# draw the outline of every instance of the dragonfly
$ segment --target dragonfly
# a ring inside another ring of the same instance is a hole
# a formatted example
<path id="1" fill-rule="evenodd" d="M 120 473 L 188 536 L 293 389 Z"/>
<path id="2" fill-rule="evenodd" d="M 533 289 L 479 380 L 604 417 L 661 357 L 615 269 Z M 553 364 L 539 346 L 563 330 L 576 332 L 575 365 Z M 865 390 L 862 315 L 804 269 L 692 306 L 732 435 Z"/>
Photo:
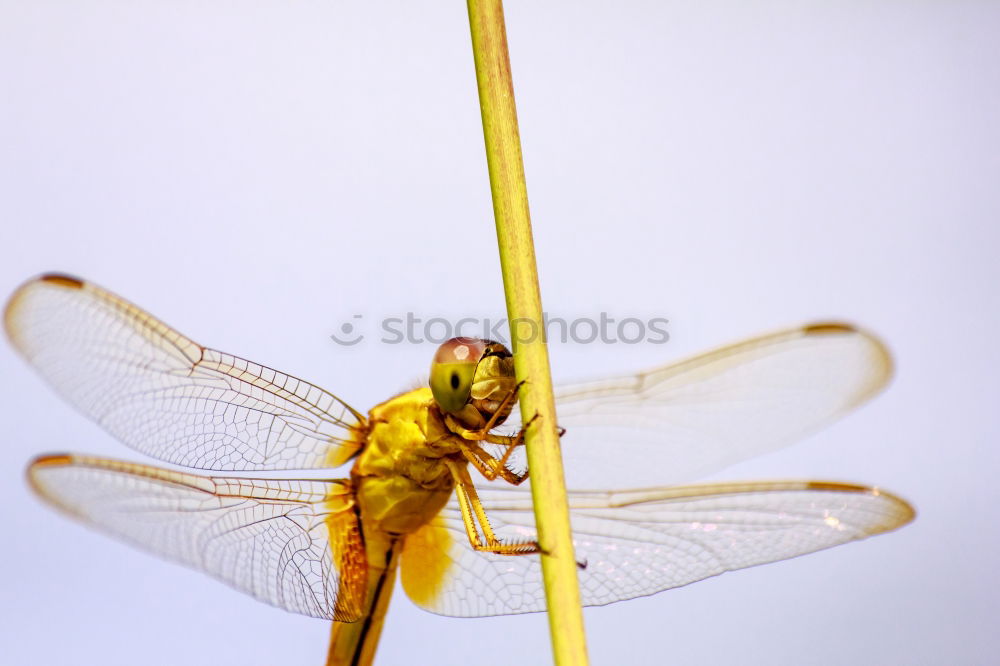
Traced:
<path id="1" fill-rule="evenodd" d="M 294 376 L 198 344 L 131 303 L 92 283 L 65 274 L 46 274 L 26 282 L 12 296 L 5 310 L 5 328 L 14 347 L 58 393 L 127 446 L 182 470 L 74 453 L 46 453 L 29 464 L 29 484 L 42 499 L 71 516 L 132 544 L 206 573 L 262 601 L 303 615 L 334 620 L 328 664 L 372 663 L 398 570 L 406 594 L 416 605 L 440 615 L 473 617 L 545 611 L 545 597 L 521 430 L 503 426 L 521 422 L 511 352 L 498 342 L 459 337 L 440 345 L 431 364 L 429 385 L 399 394 L 362 414 L 338 396 Z M 659 592 L 730 571 L 796 556 L 894 530 L 915 518 L 908 502 L 878 487 L 816 480 L 754 481 L 674 485 L 782 446 L 851 410 L 884 389 L 893 368 L 887 349 L 875 336 L 848 324 L 823 322 L 764 335 L 642 373 L 557 388 L 557 411 L 569 482 L 616 489 L 653 482 L 639 489 L 572 491 L 568 495 L 583 604 L 601 605 Z M 345 478 L 318 477 L 319 472 L 351 463 Z M 297 469 L 285 479 L 262 474 Z"/>

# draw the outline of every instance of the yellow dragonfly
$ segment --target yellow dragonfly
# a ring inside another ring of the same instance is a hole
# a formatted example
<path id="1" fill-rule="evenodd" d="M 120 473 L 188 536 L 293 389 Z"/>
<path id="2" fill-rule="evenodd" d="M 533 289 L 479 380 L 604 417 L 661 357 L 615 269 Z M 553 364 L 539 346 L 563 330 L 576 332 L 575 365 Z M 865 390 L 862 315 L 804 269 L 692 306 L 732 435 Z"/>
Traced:
<path id="1" fill-rule="evenodd" d="M 52 273 L 29 281 L 13 294 L 5 311 L 5 327 L 14 346 L 62 396 L 120 440 L 143 454 L 183 467 L 233 473 L 329 469 L 353 462 L 347 478 L 211 476 L 73 453 L 43 454 L 27 470 L 31 485 L 43 499 L 69 514 L 126 541 L 211 575 L 254 597 L 289 611 L 335 621 L 328 664 L 363 664 L 372 662 L 397 572 L 412 602 L 434 613 L 468 617 L 545 611 L 545 601 L 526 469 L 519 463 L 521 431 L 503 433 L 503 422 L 520 423 L 511 353 L 500 343 L 464 338 L 450 340 L 437 349 L 428 386 L 397 395 L 364 414 L 315 385 L 256 363 L 199 345 L 129 302 L 91 283 Z M 571 483 L 681 482 L 788 443 L 867 400 L 883 388 L 891 374 L 891 358 L 878 339 L 847 324 L 819 323 L 767 335 L 635 375 L 557 389 L 557 408 Z M 600 605 L 650 594 L 744 567 L 785 559 L 898 528 L 915 516 L 907 502 L 878 488 L 834 482 L 793 480 L 651 487 L 637 490 L 571 491 L 569 497 L 583 604 Z"/>

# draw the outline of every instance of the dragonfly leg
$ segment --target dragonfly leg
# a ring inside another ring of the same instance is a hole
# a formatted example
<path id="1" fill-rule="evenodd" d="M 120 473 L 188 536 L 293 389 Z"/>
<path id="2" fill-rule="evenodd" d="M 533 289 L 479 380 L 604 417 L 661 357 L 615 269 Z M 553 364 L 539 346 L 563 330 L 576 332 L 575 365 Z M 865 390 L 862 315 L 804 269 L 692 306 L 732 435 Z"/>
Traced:
<path id="1" fill-rule="evenodd" d="M 500 478 L 513 485 L 519 485 L 528 478 L 528 471 L 517 473 L 505 466 L 512 449 L 519 443 L 510 444 L 503 457 L 497 458 L 485 451 L 478 444 L 472 443 L 462 446 L 461 450 L 466 459 L 478 470 L 483 477 L 490 481 Z"/>
<path id="2" fill-rule="evenodd" d="M 494 474 L 494 479 L 498 473 L 504 480 L 513 485 L 519 485 L 528 478 L 528 470 L 526 469 L 521 473 L 514 472 L 507 467 L 507 463 L 515 448 L 523 444 L 524 436 L 527 426 L 526 426 L 508 443 L 506 443 L 506 449 L 503 455 L 498 459 L 490 459 L 495 460 L 496 470 Z M 533 417 L 528 425 L 535 420 Z"/>
<path id="3" fill-rule="evenodd" d="M 540 416 L 536 413 L 522 428 L 516 436 L 510 436 L 487 434 L 484 440 L 505 447 L 505 451 L 499 459 L 493 456 L 474 443 L 462 449 L 465 456 L 487 480 L 493 481 L 498 477 L 516 486 L 524 482 L 529 477 L 529 471 L 515 472 L 509 469 L 506 465 L 515 448 L 523 444 L 526 431 Z M 559 427 L 558 432 L 560 437 L 565 433 L 565 429 Z"/>
<path id="4" fill-rule="evenodd" d="M 488 434 L 485 441 L 505 447 L 504 453 L 498 458 L 483 450 L 481 446 L 473 441 L 462 447 L 463 454 L 487 480 L 492 481 L 499 477 L 513 485 L 519 485 L 528 478 L 528 470 L 521 473 L 510 470 L 506 465 L 515 448 L 523 444 L 525 431 L 538 417 L 536 414 L 516 436 L 509 436 Z"/>
<path id="5" fill-rule="evenodd" d="M 503 542 L 497 538 L 480 501 L 471 478 L 465 465 L 451 460 L 445 460 L 456 482 L 456 490 L 461 511 L 470 543 L 475 550 L 504 555 L 522 555 L 540 553 L 541 549 L 536 541 L 514 542 Z"/>

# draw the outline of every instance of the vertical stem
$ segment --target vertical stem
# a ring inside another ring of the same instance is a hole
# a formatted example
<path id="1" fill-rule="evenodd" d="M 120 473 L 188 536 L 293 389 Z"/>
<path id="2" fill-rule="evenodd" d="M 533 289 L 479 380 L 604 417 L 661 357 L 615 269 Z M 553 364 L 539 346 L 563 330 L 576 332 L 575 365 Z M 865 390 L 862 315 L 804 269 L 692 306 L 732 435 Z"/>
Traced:
<path id="1" fill-rule="evenodd" d="M 501 0 L 467 0 L 499 249 L 517 378 L 525 382 L 519 394 L 522 418 L 540 416 L 527 431 L 526 443 L 539 543 L 544 551 L 541 557 L 549 615 L 550 632 L 556 664 L 562 666 L 587 664 L 583 622 L 553 396 L 547 349 L 544 338 L 541 304 L 502 4 Z"/>

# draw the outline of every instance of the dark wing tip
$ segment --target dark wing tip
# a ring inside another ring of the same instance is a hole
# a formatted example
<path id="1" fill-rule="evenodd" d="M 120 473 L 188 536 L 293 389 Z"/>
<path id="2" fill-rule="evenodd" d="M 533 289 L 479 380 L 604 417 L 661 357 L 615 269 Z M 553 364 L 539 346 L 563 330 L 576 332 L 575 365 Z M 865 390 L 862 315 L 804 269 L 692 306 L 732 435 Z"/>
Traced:
<path id="1" fill-rule="evenodd" d="M 47 490 L 45 484 L 39 474 L 47 468 L 64 467 L 74 465 L 77 457 L 66 453 L 57 453 L 53 454 L 43 454 L 33 459 L 29 464 L 26 470 L 27 483 L 39 498 L 62 510 L 74 514 L 73 509 L 57 501 Z"/>
<path id="2" fill-rule="evenodd" d="M 864 394 L 858 404 L 883 388 L 888 383 L 895 371 L 892 355 L 887 346 L 878 336 L 869 331 L 849 323 L 834 321 L 821 321 L 804 325 L 801 329 L 802 334 L 806 336 L 858 336 L 867 342 L 870 347 L 872 356 L 872 363 L 882 367 L 873 383 L 870 390 Z"/>
<path id="3" fill-rule="evenodd" d="M 869 535 L 879 534 L 897 529 L 913 521 L 916 516 L 916 510 L 909 502 L 894 494 L 877 487 L 851 483 L 847 483 L 823 481 L 808 481 L 805 488 L 810 490 L 857 493 L 880 497 L 888 501 L 894 508 L 894 513 L 886 516 L 884 520 L 870 526 L 868 531 Z"/>
<path id="4" fill-rule="evenodd" d="M 9 298 L 4 309 L 4 326 L 8 335 L 16 347 L 20 348 L 18 341 L 18 309 L 33 286 L 40 284 L 45 284 L 66 289 L 83 290 L 87 284 L 78 278 L 65 274 L 52 272 L 43 274 L 30 279 L 20 286 Z"/>
<path id="5" fill-rule="evenodd" d="M 828 321 L 830 322 L 816 322 L 804 326 L 802 330 L 807 335 L 840 335 L 860 332 L 854 325 L 843 322 Z"/>
<path id="6" fill-rule="evenodd" d="M 74 462 L 76 456 L 66 453 L 56 453 L 54 454 L 44 454 L 36 457 L 29 465 L 29 470 L 42 467 L 53 466 L 65 466 Z"/>
<path id="7" fill-rule="evenodd" d="M 806 484 L 806 489 L 810 490 L 843 492 L 870 493 L 873 489 L 864 485 L 852 483 L 828 481 L 808 481 Z"/>
<path id="8" fill-rule="evenodd" d="M 67 274 L 53 272 L 40 275 L 36 281 L 49 283 L 55 285 L 73 289 L 82 289 L 85 285 L 83 280 Z"/>

